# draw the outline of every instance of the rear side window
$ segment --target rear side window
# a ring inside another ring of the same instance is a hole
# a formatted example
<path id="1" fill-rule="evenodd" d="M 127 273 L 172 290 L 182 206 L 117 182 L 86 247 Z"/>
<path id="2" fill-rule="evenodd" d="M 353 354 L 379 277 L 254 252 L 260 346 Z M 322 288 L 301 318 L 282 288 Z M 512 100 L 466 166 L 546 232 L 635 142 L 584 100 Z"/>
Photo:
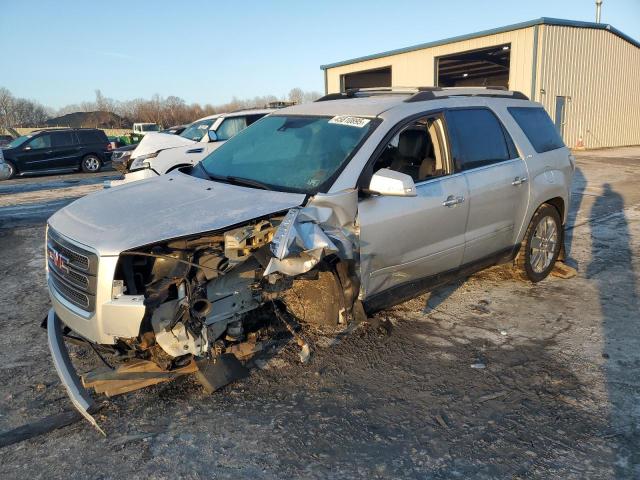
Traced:
<path id="1" fill-rule="evenodd" d="M 546 111 L 542 108 L 508 107 L 509 112 L 522 130 L 537 153 L 542 153 L 564 147 L 564 143 Z"/>
<path id="2" fill-rule="evenodd" d="M 515 157 L 511 143 L 505 135 L 504 129 L 494 114 L 489 109 L 462 109 L 447 111 L 446 116 L 449 129 L 453 141 L 452 146 L 455 170 L 463 171 L 504 161 Z"/>
<path id="3" fill-rule="evenodd" d="M 80 144 L 88 144 L 107 143 L 108 141 L 105 132 L 94 130 L 81 130 L 77 132 Z"/>
<path id="4" fill-rule="evenodd" d="M 60 132 L 52 134 L 52 141 L 53 147 L 63 147 L 73 145 L 74 143 L 72 132 Z"/>

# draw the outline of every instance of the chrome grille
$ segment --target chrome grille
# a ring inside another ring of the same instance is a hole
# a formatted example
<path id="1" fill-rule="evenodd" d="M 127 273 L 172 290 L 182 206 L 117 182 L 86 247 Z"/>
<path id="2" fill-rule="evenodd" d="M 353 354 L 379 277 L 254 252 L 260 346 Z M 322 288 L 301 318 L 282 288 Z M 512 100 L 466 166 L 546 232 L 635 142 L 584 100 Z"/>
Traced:
<path id="1" fill-rule="evenodd" d="M 47 260 L 50 276 L 50 285 L 55 291 L 68 301 L 86 311 L 90 312 L 95 309 L 95 298 L 97 277 L 98 259 L 97 255 L 81 248 L 66 240 L 50 228 L 47 235 Z"/>
<path id="2" fill-rule="evenodd" d="M 95 298 L 88 295 L 70 286 L 60 279 L 58 275 L 50 271 L 50 276 L 51 284 L 57 293 L 70 302 L 86 311 L 93 311 L 95 307 Z"/>

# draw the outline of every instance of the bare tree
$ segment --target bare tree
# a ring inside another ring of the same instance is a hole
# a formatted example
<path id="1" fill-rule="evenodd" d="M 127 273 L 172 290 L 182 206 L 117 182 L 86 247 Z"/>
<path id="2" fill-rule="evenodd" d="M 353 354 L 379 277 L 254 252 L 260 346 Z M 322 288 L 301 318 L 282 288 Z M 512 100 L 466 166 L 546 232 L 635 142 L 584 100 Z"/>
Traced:
<path id="1" fill-rule="evenodd" d="M 243 99 L 235 96 L 227 103 L 215 105 L 193 103 L 189 105 L 181 98 L 176 96 L 162 97 L 158 94 L 153 95 L 151 99 L 140 98 L 123 101 L 115 100 L 104 95 L 99 88 L 95 90 L 95 101 L 86 101 L 62 107 L 55 112 L 34 101 L 14 97 L 8 89 L 0 87 L 0 126 L 43 126 L 48 118 L 79 112 L 111 112 L 119 117 L 106 120 L 124 126 L 136 121 L 141 122 L 153 122 L 166 126 L 189 123 L 208 115 L 251 108 L 263 108 L 272 102 L 280 99 L 273 95 L 256 96 L 251 99 Z M 288 99 L 297 103 L 311 102 L 320 96 L 319 92 L 312 91 L 306 92 L 299 88 L 292 88 L 288 95 Z"/>
<path id="2" fill-rule="evenodd" d="M 304 92 L 301 88 L 295 87 L 290 90 L 288 96 L 289 101 L 293 102 L 297 104 L 301 104 L 303 102 L 304 96 Z"/>

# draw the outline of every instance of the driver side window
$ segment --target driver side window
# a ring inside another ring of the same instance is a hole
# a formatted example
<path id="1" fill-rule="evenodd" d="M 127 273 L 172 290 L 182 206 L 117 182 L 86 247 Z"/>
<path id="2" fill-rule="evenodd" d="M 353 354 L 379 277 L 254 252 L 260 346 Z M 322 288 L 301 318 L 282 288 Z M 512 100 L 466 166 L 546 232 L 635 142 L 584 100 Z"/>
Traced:
<path id="1" fill-rule="evenodd" d="M 47 148 L 51 147 L 51 140 L 50 135 L 46 134 L 47 135 L 42 135 L 33 139 L 29 144 L 29 146 L 33 149 L 38 149 Z"/>
<path id="2" fill-rule="evenodd" d="M 383 168 L 394 170 L 409 175 L 416 183 L 449 174 L 450 171 L 444 126 L 441 116 L 431 116 L 420 118 L 407 125 L 390 140 L 374 165 L 373 173 Z"/>

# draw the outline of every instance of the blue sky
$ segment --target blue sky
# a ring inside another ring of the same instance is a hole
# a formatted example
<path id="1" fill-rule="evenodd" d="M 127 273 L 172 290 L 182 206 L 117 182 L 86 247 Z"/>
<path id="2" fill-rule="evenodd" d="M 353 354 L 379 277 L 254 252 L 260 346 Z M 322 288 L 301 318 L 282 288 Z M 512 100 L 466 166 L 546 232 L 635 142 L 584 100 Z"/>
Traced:
<path id="1" fill-rule="evenodd" d="M 268 94 L 284 95 L 293 87 L 323 91 L 323 79 L 320 65 L 350 58 L 537 18 L 542 16 L 594 21 L 594 0 L 510 0 L 332 1 L 229 1 L 225 2 L 127 1 L 22 1 L 0 0 L 0 85 L 10 89 L 14 95 L 34 99 L 54 108 L 93 99 L 95 89 L 101 89 L 105 96 L 122 100 L 140 97 L 178 95 L 188 102 L 223 103 L 235 95 L 242 98 Z M 640 0 L 604 0 L 602 20 L 636 39 L 640 39 Z"/>

